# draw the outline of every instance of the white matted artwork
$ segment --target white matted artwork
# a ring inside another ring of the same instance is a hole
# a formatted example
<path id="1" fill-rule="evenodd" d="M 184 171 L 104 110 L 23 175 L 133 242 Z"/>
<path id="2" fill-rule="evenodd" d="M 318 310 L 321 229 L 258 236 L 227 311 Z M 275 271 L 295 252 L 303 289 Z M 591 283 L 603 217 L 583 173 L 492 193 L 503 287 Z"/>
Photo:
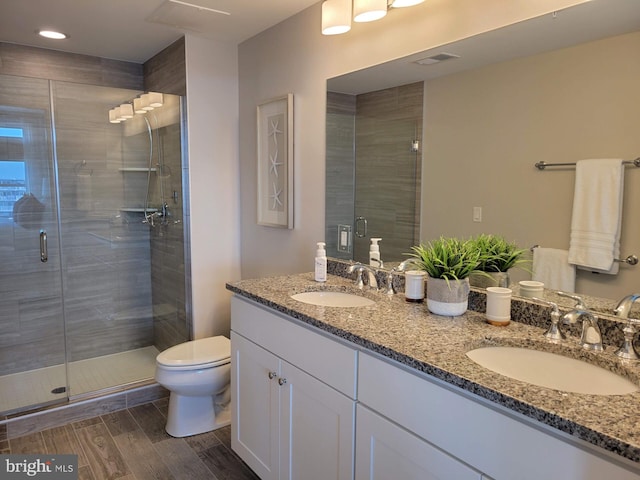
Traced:
<path id="1" fill-rule="evenodd" d="M 257 221 L 259 225 L 292 229 L 293 225 L 293 93 L 285 96 L 276 98 L 260 104 L 257 108 L 257 200 L 258 216 Z"/>

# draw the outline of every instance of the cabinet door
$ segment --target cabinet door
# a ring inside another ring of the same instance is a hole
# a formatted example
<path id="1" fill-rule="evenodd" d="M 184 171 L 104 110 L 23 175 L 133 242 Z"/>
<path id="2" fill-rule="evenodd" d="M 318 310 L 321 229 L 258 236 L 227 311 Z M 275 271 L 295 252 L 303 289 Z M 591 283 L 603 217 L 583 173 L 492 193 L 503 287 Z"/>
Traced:
<path id="1" fill-rule="evenodd" d="M 232 448 L 262 480 L 277 480 L 279 476 L 279 419 L 278 397 L 280 388 L 277 381 L 280 367 L 280 360 L 272 354 L 234 332 L 231 333 L 232 368 L 231 381 L 233 408 L 232 419 Z"/>
<path id="2" fill-rule="evenodd" d="M 391 479 L 414 480 L 480 480 L 482 475 L 418 437 L 401 428 L 395 424 L 359 404 L 357 408 L 356 459 L 356 480 L 387 480 Z"/>
<path id="3" fill-rule="evenodd" d="M 281 387 L 281 478 L 288 480 L 349 480 L 353 477 L 355 401 L 333 389 L 308 374 L 282 360 L 282 370 L 279 382 L 284 384 Z"/>

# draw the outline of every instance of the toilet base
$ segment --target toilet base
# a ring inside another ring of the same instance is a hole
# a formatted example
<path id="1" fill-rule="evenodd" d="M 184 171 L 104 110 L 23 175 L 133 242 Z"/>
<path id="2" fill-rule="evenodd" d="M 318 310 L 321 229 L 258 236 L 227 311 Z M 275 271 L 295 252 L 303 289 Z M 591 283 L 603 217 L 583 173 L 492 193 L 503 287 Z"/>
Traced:
<path id="1" fill-rule="evenodd" d="M 204 433 L 229 425 L 231 420 L 229 404 L 224 409 L 214 404 L 215 397 L 211 396 L 187 396 L 181 395 L 171 392 L 169 402 L 169 410 L 165 429 L 168 434 L 174 437 L 184 437 Z"/>

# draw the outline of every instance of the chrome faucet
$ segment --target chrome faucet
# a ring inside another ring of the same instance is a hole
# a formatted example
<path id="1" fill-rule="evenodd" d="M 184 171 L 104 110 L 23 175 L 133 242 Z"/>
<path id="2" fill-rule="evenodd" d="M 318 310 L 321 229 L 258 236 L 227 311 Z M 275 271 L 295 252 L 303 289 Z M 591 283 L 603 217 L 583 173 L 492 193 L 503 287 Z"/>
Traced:
<path id="1" fill-rule="evenodd" d="M 406 269 L 407 265 L 412 264 L 418 264 L 419 260 L 416 258 L 410 258 L 401 262 L 398 266 L 394 268 L 395 271 L 402 272 Z"/>
<path id="2" fill-rule="evenodd" d="M 363 276 L 366 271 L 368 274 L 368 284 L 371 289 L 377 290 L 378 286 L 377 281 L 375 275 L 376 271 L 372 267 L 365 265 L 361 263 L 355 263 L 348 268 L 348 273 L 350 274 L 356 271 L 356 286 L 361 289 L 365 288 L 364 287 L 364 281 Z"/>
<path id="3" fill-rule="evenodd" d="M 415 258 L 410 258 L 403 261 L 397 266 L 388 271 L 386 279 L 387 284 L 386 293 L 392 295 L 396 293 L 393 286 L 393 274 L 399 272 L 404 272 L 407 266 L 412 263 L 416 264 L 420 261 Z"/>
<path id="4" fill-rule="evenodd" d="M 633 340 L 636 334 L 636 330 L 633 324 L 636 323 L 640 323 L 640 320 L 633 319 L 628 316 L 634 303 L 640 299 L 640 294 L 631 294 L 620 300 L 617 306 L 614 310 L 616 316 L 627 320 L 627 325 L 623 328 L 624 338 L 624 344 L 614 353 L 618 356 L 625 359 L 636 360 L 640 358 L 633 345 Z"/>
<path id="5" fill-rule="evenodd" d="M 580 343 L 584 349 L 596 351 L 603 351 L 602 336 L 597 321 L 597 317 L 587 310 L 578 309 L 577 306 L 575 309 L 567 313 L 563 317 L 563 324 L 572 324 L 576 323 L 582 318 L 582 333 Z"/>

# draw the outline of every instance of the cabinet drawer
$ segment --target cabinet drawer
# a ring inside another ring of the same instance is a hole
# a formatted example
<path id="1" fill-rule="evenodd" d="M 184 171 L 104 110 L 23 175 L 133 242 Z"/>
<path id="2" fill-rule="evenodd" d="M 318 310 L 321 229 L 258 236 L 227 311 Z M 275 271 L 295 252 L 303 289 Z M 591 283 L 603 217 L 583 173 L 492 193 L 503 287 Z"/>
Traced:
<path id="1" fill-rule="evenodd" d="M 231 299 L 231 329 L 339 391 L 355 400 L 356 392 L 356 367 L 357 351 L 311 330 L 311 328 L 296 324 L 294 319 L 268 309 L 248 300 L 235 296 Z"/>

